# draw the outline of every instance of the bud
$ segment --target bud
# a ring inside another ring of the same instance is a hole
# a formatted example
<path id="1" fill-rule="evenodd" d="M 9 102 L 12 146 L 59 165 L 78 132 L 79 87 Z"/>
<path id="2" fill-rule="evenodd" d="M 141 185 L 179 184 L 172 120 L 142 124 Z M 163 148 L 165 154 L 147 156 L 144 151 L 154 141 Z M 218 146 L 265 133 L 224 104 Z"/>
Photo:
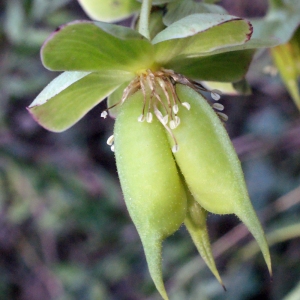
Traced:
<path id="1" fill-rule="evenodd" d="M 151 123 L 147 122 L 138 122 L 138 118 L 141 113 L 143 102 L 143 93 L 139 90 L 134 95 L 129 97 L 121 107 L 120 112 L 116 120 L 114 131 L 114 144 L 117 167 L 120 180 L 126 204 L 130 215 L 137 229 L 142 241 L 151 276 L 158 290 L 164 299 L 168 299 L 164 286 L 162 278 L 161 261 L 161 256 L 162 240 L 174 233 L 184 221 L 186 213 L 186 195 L 178 174 L 177 169 L 168 141 L 167 134 L 164 127 L 157 118 L 153 118 Z"/>
<path id="2" fill-rule="evenodd" d="M 203 96 L 187 86 L 181 85 L 177 85 L 176 92 L 181 102 L 188 102 L 190 105 L 190 110 L 181 110 L 177 113 L 181 120 L 181 125 L 174 129 L 173 133 L 177 141 L 180 151 L 174 153 L 175 158 L 190 191 L 197 202 L 206 210 L 212 213 L 219 214 L 236 214 L 248 228 L 258 242 L 270 272 L 271 274 L 271 264 L 269 251 L 263 230 L 250 201 L 240 163 L 238 158 L 222 122 Z M 173 143 L 172 138 L 169 143 Z"/>

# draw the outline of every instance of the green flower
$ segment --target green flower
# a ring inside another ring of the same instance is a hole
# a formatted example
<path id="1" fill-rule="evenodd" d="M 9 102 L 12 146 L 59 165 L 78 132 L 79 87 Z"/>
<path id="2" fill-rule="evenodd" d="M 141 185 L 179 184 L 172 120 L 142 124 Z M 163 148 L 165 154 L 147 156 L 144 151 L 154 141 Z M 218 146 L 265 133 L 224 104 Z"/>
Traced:
<path id="1" fill-rule="evenodd" d="M 206 226 L 206 212 L 221 214 L 235 213 L 247 226 L 258 242 L 270 271 L 271 267 L 270 255 L 261 225 L 250 202 L 239 161 L 221 120 L 228 117 L 222 113 L 223 106 L 216 102 L 212 107 L 200 92 L 204 90 L 199 81 L 235 82 L 243 78 L 251 61 L 255 48 L 267 45 L 264 41 L 251 39 L 252 27 L 248 21 L 228 15 L 210 14 L 194 14 L 175 22 L 159 33 L 150 41 L 135 31 L 125 27 L 99 22 L 78 21 L 62 26 L 48 38 L 41 50 L 42 63 L 49 69 L 55 71 L 65 71 L 50 83 L 37 97 L 28 109 L 35 119 L 46 129 L 57 132 L 65 131 L 96 105 L 109 96 L 109 110 L 117 117 L 113 135 L 107 141 L 115 152 L 119 176 L 127 207 L 142 240 L 150 272 L 156 286 L 163 298 L 168 299 L 162 279 L 161 262 L 162 241 L 174 233 L 184 222 L 201 255 L 221 283 L 211 252 Z M 220 99 L 218 93 L 212 90 L 212 97 L 216 100 Z M 106 118 L 105 110 L 101 115 Z"/>

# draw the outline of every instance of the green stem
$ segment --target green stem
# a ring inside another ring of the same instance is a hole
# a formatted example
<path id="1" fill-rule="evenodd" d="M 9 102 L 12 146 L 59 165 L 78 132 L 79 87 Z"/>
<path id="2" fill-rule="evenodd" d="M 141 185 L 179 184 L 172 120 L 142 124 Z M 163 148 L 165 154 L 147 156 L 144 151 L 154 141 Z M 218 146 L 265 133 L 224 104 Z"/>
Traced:
<path id="1" fill-rule="evenodd" d="M 152 5 L 152 0 L 143 0 L 140 14 L 139 27 L 138 31 L 144 36 L 148 39 L 150 40 L 149 23 L 149 18 Z"/>

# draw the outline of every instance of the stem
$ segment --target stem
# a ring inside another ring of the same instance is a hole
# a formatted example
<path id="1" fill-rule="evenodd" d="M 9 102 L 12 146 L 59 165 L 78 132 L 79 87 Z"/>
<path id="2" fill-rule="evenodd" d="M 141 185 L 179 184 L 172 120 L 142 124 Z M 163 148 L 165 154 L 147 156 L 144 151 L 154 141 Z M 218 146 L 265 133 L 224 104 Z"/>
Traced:
<path id="1" fill-rule="evenodd" d="M 146 38 L 150 40 L 149 23 L 149 18 L 152 5 L 152 0 L 143 0 L 140 14 L 139 27 L 138 29 L 139 33 L 146 37 Z"/>

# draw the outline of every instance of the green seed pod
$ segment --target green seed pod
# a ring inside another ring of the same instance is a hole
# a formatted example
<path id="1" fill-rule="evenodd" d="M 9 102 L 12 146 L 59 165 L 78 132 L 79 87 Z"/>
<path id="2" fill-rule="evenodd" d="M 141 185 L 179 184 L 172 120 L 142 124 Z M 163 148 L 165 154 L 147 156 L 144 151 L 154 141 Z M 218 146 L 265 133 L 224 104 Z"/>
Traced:
<path id="1" fill-rule="evenodd" d="M 162 279 L 161 260 L 161 246 L 163 239 L 174 233 L 183 222 L 186 214 L 186 195 L 178 174 L 176 165 L 170 148 L 165 130 L 161 123 L 155 118 L 150 122 L 138 122 L 138 118 L 141 112 L 143 104 L 143 96 L 140 90 L 132 96 L 128 98 L 122 106 L 116 121 L 114 130 L 115 152 L 118 172 L 126 204 L 130 215 L 137 229 L 142 241 L 146 256 L 151 276 L 158 290 L 164 299 L 168 299 Z"/>
<path id="2" fill-rule="evenodd" d="M 187 229 L 190 234 L 193 241 L 202 258 L 225 290 L 225 286 L 224 285 L 217 269 L 215 263 L 211 248 L 210 241 L 207 229 L 206 222 L 207 214 L 208 212 L 203 209 L 194 199 L 190 192 L 186 191 L 188 202 L 186 219 L 185 219 L 184 223 Z"/>
<path id="3" fill-rule="evenodd" d="M 179 151 L 174 153 L 177 163 L 181 170 L 189 189 L 197 202 L 207 211 L 218 214 L 228 214 L 233 213 L 237 215 L 248 228 L 258 242 L 265 259 L 270 272 L 271 272 L 271 264 L 269 251 L 263 230 L 250 201 L 240 163 L 229 137 L 222 123 L 217 115 L 205 99 L 198 93 L 189 87 L 182 85 L 177 85 L 176 89 L 179 99 L 190 104 L 190 110 L 180 109 L 178 115 L 181 121 L 180 125 L 172 131 L 179 145 Z M 173 143 L 171 137 L 169 142 Z"/>

